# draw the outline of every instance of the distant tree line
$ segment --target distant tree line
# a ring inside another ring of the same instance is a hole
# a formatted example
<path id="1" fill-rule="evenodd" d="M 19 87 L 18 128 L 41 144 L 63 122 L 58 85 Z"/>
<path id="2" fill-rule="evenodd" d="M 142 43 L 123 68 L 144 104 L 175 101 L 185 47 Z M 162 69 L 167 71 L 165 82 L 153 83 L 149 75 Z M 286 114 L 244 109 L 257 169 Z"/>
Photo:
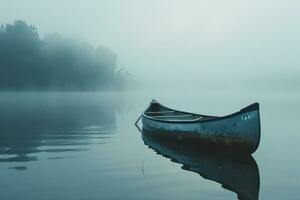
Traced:
<path id="1" fill-rule="evenodd" d="M 16 21 L 12 24 L 1 25 L 0 30 L 0 90 L 13 90 L 17 91 L 24 90 L 67 90 L 74 91 L 112 89 L 121 89 L 124 84 L 124 79 L 121 73 L 116 71 L 116 62 L 117 58 L 116 54 L 111 51 L 107 48 L 102 46 L 95 48 L 88 43 L 76 40 L 67 39 L 57 34 L 48 35 L 41 39 L 35 26 L 29 25 L 23 21 Z"/>

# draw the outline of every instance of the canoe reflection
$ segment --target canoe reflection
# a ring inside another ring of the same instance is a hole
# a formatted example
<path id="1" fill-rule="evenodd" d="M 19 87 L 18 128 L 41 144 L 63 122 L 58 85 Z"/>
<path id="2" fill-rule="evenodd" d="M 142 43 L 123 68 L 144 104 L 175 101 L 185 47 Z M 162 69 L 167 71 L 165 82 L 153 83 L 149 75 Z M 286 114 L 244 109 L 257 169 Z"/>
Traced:
<path id="1" fill-rule="evenodd" d="M 260 180 L 257 164 L 251 155 L 234 155 L 228 152 L 220 152 L 204 149 L 179 142 L 175 140 L 170 140 L 170 138 L 161 138 L 148 134 L 143 131 L 142 138 L 145 144 L 154 150 L 159 154 L 167 158 L 170 158 L 172 162 L 174 162 L 183 164 L 182 169 L 198 173 L 203 178 L 214 181 L 221 184 L 223 188 L 235 192 L 240 200 L 258 200 Z"/>

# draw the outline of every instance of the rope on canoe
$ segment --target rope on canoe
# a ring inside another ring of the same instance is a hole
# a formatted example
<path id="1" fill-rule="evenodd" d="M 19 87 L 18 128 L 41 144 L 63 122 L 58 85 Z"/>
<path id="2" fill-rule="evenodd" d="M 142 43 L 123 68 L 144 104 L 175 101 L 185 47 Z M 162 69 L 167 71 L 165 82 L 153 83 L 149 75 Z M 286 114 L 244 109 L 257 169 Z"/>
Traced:
<path id="1" fill-rule="evenodd" d="M 142 116 L 141 114 L 135 123 L 135 125 L 140 132 L 142 133 L 142 132 L 139 126 L 138 127 L 138 123 L 142 117 Z"/>

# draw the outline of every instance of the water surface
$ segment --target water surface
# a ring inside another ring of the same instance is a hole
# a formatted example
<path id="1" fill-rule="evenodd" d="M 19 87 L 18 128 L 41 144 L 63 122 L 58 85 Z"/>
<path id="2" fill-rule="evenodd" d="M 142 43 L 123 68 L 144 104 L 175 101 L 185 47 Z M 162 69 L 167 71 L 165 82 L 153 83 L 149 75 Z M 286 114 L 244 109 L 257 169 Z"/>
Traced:
<path id="1" fill-rule="evenodd" d="M 290 93 L 218 92 L 183 91 L 179 96 L 178 92 L 162 91 L 149 91 L 145 92 L 115 93 L 0 93 L 0 198 L 14 200 L 29 199 L 34 200 L 63 199 L 152 199 L 285 199 L 290 200 L 299 198 L 297 192 L 300 187 L 300 172 L 298 120 L 300 98 L 298 94 Z M 155 138 L 144 137 L 133 124 L 153 97 L 169 107 L 205 114 L 222 115 L 232 113 L 245 106 L 256 101 L 260 102 L 261 108 L 262 136 L 260 147 L 252 156 L 242 158 L 218 153 L 196 152 L 192 149 Z"/>

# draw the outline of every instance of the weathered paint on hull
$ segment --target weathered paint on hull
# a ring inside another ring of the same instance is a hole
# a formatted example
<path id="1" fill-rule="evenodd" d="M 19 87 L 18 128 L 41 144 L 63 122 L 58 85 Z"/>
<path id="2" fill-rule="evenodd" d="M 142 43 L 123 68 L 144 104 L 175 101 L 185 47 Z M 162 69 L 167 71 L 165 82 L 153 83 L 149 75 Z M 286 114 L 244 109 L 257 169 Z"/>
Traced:
<path id="1" fill-rule="evenodd" d="M 207 143 L 224 146 L 235 149 L 239 149 L 253 153 L 258 147 L 260 139 L 260 118 L 258 109 L 253 111 L 242 113 L 239 115 L 235 115 L 228 117 L 222 118 L 215 120 L 210 120 L 201 122 L 181 123 L 174 123 L 170 122 L 153 120 L 143 116 L 142 120 L 143 124 L 143 129 L 147 131 L 147 130 L 154 134 L 159 134 L 164 133 L 175 137 L 182 138 L 186 138 L 196 140 L 200 140 Z"/>

